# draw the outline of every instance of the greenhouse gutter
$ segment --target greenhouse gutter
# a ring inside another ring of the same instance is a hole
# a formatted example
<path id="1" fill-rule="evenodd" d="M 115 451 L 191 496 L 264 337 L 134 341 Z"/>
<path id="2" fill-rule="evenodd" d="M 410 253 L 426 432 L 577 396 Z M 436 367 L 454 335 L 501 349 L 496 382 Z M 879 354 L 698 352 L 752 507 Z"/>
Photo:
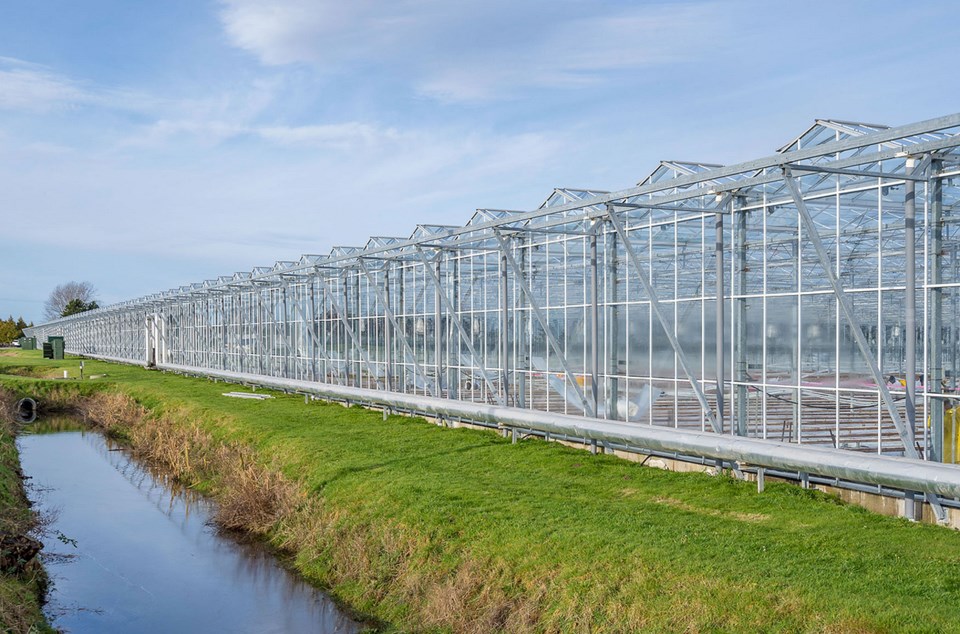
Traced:
<path id="1" fill-rule="evenodd" d="M 510 429 L 532 430 L 592 441 L 620 443 L 656 452 L 672 452 L 751 466 L 804 473 L 861 483 L 960 498 L 960 466 L 895 457 L 856 453 L 846 450 L 807 446 L 766 440 L 595 419 L 585 417 L 369 389 L 170 364 L 157 364 L 158 369 L 287 391 L 293 391 L 328 399 L 350 401 L 387 408 L 395 408 L 434 417 L 447 417 Z"/>

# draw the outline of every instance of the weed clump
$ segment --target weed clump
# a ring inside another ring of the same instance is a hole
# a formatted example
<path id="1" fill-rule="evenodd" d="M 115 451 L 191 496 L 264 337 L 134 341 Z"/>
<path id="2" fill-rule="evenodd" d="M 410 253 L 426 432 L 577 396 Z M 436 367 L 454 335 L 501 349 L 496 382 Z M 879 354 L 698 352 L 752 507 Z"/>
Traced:
<path id="1" fill-rule="evenodd" d="M 248 462 L 240 467 L 230 469 L 222 481 L 222 489 L 216 514 L 216 522 L 226 529 L 247 530 L 260 534 L 266 534 L 282 519 L 290 516 L 296 508 L 302 497 L 297 487 L 278 472 Z"/>
<path id="2" fill-rule="evenodd" d="M 132 398 L 122 393 L 104 392 L 99 392 L 84 398 L 79 398 L 77 407 L 86 421 L 102 430 L 109 437 L 116 439 L 128 439 L 130 431 L 135 428 L 141 427 L 147 411 Z"/>
<path id="3" fill-rule="evenodd" d="M 151 416 L 146 409 L 127 394 L 103 392 L 84 399 L 82 407 L 85 417 L 112 437 L 127 440 L 138 457 L 160 467 L 170 476 L 183 483 L 209 489 L 217 501 L 215 521 L 222 528 L 265 535 L 283 518 L 291 514 L 303 496 L 297 486 L 277 471 L 258 464 L 252 450 L 238 443 L 218 441 L 190 417 L 190 413 L 175 410 Z"/>

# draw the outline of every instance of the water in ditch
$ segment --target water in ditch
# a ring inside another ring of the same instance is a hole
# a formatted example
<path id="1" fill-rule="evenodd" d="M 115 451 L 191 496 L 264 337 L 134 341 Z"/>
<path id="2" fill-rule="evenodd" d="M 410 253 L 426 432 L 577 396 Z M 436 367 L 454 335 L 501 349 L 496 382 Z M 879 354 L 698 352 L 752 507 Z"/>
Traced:
<path id="1" fill-rule="evenodd" d="M 48 611 L 54 626 L 73 633 L 150 632 L 307 632 L 349 634 L 364 628 L 339 611 L 329 598 L 277 564 L 273 556 L 261 546 L 221 534 L 210 524 L 211 504 L 195 494 L 169 486 L 99 434 L 75 429 L 61 421 L 22 433 L 18 440 L 24 473 L 29 477 L 30 495 L 49 522 L 44 539 L 44 562 L 53 582 Z"/>

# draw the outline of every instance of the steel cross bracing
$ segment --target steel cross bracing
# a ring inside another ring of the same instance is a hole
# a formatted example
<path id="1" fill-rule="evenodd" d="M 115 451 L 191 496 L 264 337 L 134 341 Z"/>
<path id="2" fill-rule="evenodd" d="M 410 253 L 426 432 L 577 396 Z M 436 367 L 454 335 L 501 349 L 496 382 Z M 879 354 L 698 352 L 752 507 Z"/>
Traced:
<path id="1" fill-rule="evenodd" d="M 671 428 L 715 432 L 884 455 L 958 461 L 953 409 L 960 386 L 960 118 L 959 114 L 897 127 L 821 119 L 771 156 L 727 167 L 705 162 L 663 161 L 638 186 L 616 192 L 559 187 L 535 210 L 478 209 L 464 226 L 419 225 L 409 238 L 374 237 L 364 247 L 345 247 L 177 288 L 38 326 L 33 335 L 64 334 L 69 351 L 118 359 L 360 387 Z"/>

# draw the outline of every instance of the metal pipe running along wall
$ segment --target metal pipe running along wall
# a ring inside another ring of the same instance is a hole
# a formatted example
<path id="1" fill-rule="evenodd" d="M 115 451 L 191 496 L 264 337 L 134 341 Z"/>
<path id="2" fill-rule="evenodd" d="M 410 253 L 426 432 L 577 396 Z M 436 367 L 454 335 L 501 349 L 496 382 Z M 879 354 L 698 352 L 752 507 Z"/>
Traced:
<path id="1" fill-rule="evenodd" d="M 646 426 L 488 404 L 471 403 L 432 397 L 401 394 L 363 388 L 342 387 L 235 372 L 206 370 L 162 363 L 158 369 L 187 374 L 195 374 L 243 384 L 251 384 L 282 391 L 293 391 L 333 400 L 342 400 L 413 412 L 437 418 L 445 417 L 485 423 L 508 429 L 532 430 L 582 439 L 619 443 L 653 451 L 690 454 L 721 461 L 810 474 L 913 491 L 923 491 L 960 499 L 960 467 L 925 461 L 860 454 L 841 450 L 800 446 L 764 440 Z"/>
<path id="2" fill-rule="evenodd" d="M 185 286 L 34 327 L 30 336 L 64 335 L 69 352 L 118 360 L 310 383 L 323 389 L 381 389 L 387 398 L 442 399 L 448 407 L 506 405 L 512 416 L 587 417 L 608 430 L 651 428 L 680 438 L 736 436 L 793 448 L 832 448 L 850 453 L 850 460 L 900 456 L 952 462 L 957 460 L 956 414 L 960 396 L 960 113 L 894 128 L 847 121 L 819 119 L 771 156 L 730 166 L 664 160 L 634 188 L 613 192 L 557 187 L 537 210 L 478 209 L 464 226 L 419 225 L 409 237 L 372 237 L 363 247 L 336 247 L 329 252 Z"/>

